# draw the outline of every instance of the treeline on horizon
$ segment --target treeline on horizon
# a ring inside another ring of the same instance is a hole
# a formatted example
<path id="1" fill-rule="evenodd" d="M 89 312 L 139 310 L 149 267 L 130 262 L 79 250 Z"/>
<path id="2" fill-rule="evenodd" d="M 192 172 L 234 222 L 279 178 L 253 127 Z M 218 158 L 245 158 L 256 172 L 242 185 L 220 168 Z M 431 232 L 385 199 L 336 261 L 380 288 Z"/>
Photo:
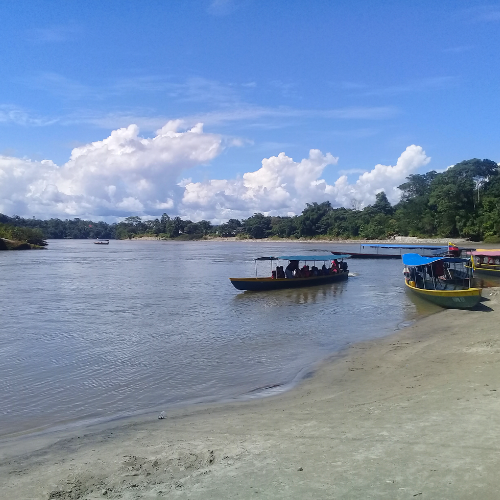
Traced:
<path id="1" fill-rule="evenodd" d="M 303 238 L 326 237 L 333 239 L 384 239 L 399 235 L 403 236 L 465 238 L 475 241 L 500 242 L 500 178 L 498 165 L 492 160 L 473 159 L 461 162 L 442 173 L 431 171 L 424 174 L 412 174 L 406 178 L 406 182 L 398 186 L 402 193 L 400 201 L 392 206 L 384 192 L 378 192 L 375 203 L 360 210 L 355 208 L 333 208 L 329 201 L 308 203 L 299 216 L 267 216 L 259 212 L 244 220 L 231 219 L 226 223 L 216 226 L 205 220 L 195 222 L 163 214 L 160 218 L 145 220 L 138 216 L 127 217 L 124 221 L 112 224 L 79 219 L 66 220 L 54 219 L 45 220 L 24 218 L 17 216 L 10 217 L 0 214 L 0 227 L 24 228 L 36 231 L 36 235 L 49 239 L 71 238 L 80 239 L 92 238 L 127 239 L 143 236 L 153 236 L 163 239 L 175 239 L 186 240 L 212 237 L 263 238 L 269 237 L 284 238 Z"/>

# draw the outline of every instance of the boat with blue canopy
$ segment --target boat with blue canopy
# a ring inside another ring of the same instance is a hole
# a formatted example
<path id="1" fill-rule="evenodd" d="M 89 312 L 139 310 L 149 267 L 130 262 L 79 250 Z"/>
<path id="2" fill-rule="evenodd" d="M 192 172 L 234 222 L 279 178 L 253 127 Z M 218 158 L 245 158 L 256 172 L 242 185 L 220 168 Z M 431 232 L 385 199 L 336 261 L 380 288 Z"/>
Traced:
<path id="1" fill-rule="evenodd" d="M 403 254 L 410 253 L 415 253 L 424 256 L 443 256 L 451 254 L 458 257 L 462 251 L 472 249 L 460 249 L 454 245 L 428 245 L 424 244 L 420 245 L 398 244 L 360 244 L 359 252 L 349 252 L 352 258 L 379 259 L 397 259 L 401 258 Z M 345 253 L 345 251 L 331 251 L 335 255 Z"/>
<path id="2" fill-rule="evenodd" d="M 271 257 L 259 257 L 255 259 L 255 277 L 249 278 L 229 278 L 235 289 L 247 291 L 263 291 L 321 285 L 348 279 L 348 266 L 344 259 L 348 258 L 349 254 L 339 255 L 298 255 Z M 270 261 L 270 276 L 264 277 L 258 277 L 258 263 L 263 261 Z M 286 267 L 279 265 L 281 261 L 288 261 Z"/>
<path id="3" fill-rule="evenodd" d="M 406 289 L 426 300 L 445 308 L 470 309 L 476 306 L 481 298 L 481 289 L 470 287 L 473 274 L 469 259 L 454 257 L 427 257 L 416 254 L 404 254 L 402 258 L 404 266 L 404 273 Z"/>

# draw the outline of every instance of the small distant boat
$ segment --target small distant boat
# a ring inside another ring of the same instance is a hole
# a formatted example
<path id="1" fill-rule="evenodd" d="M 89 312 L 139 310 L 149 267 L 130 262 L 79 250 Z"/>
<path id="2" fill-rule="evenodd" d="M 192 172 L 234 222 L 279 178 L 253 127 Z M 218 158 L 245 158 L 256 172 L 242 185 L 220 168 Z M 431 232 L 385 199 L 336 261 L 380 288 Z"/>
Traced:
<path id="1" fill-rule="evenodd" d="M 99 239 L 98 237 L 97 241 L 94 242 L 94 244 L 101 245 L 109 245 L 109 240 L 107 239 Z"/>
<path id="2" fill-rule="evenodd" d="M 500 249 L 493 249 L 489 250 L 485 249 L 477 249 L 477 250 L 470 252 L 472 265 L 475 274 L 479 276 L 495 276 L 500 278 Z"/>
<path id="3" fill-rule="evenodd" d="M 346 254 L 336 255 L 337 256 L 327 255 L 295 256 L 261 257 L 255 259 L 255 267 L 256 277 L 252 278 L 229 278 L 234 287 L 239 290 L 250 291 L 264 291 L 321 285 L 348 279 L 348 267 L 344 259 L 350 256 Z M 271 265 L 271 277 L 257 277 L 257 263 L 261 261 L 270 261 Z M 285 269 L 281 266 L 273 265 L 281 260 L 289 262 Z M 320 268 L 315 264 L 320 262 L 324 262 Z M 307 263 L 312 263 L 311 268 Z M 299 264 L 303 262 L 302 268 Z"/>
<path id="4" fill-rule="evenodd" d="M 481 288 L 470 288 L 473 271 L 469 259 L 454 257 L 427 257 L 416 254 L 404 254 L 402 258 L 404 266 L 405 285 L 408 290 L 426 300 L 445 308 L 470 309 L 476 306 L 481 298 Z"/>

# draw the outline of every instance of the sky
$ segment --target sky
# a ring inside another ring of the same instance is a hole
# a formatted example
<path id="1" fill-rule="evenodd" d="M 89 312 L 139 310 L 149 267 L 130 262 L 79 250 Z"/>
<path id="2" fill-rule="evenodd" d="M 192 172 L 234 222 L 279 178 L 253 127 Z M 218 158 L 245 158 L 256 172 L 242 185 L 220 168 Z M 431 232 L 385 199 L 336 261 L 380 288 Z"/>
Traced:
<path id="1" fill-rule="evenodd" d="M 0 3 L 0 214 L 42 218 L 83 218 L 113 221 L 132 215 L 150 218 L 166 213 L 195 221 L 205 219 L 218 223 L 231 218 L 246 218 L 257 212 L 273 215 L 301 214 L 307 203 L 330 201 L 333 207 L 361 208 L 375 201 L 375 194 L 383 190 L 393 204 L 401 197 L 397 187 L 411 174 L 442 170 L 463 160 L 478 158 L 500 162 L 500 42 L 500 2 L 466 1 L 348 1 L 242 0 L 130 1 L 18 0 Z"/>

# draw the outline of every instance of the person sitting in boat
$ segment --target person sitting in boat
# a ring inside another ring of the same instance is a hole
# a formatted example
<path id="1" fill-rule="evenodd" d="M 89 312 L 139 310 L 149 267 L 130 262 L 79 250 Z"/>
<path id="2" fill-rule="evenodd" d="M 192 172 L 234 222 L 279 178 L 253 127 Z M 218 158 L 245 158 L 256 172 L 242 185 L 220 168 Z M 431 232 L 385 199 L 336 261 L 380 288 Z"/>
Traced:
<path id="1" fill-rule="evenodd" d="M 323 264 L 321 269 L 321 273 L 324 275 L 328 275 L 329 273 L 329 271 L 325 264 Z"/>
<path id="2" fill-rule="evenodd" d="M 285 270 L 285 277 L 288 278 L 293 278 L 295 275 L 295 271 L 298 270 L 298 266 L 299 262 L 297 261 L 290 261 Z"/>
<path id="3" fill-rule="evenodd" d="M 415 279 L 414 279 L 417 288 L 421 288 L 424 289 L 425 287 L 425 282 L 423 274 L 425 273 L 425 266 L 418 266 L 415 268 Z"/>
<path id="4" fill-rule="evenodd" d="M 331 272 L 333 274 L 339 273 L 338 272 L 338 263 L 337 259 L 335 259 L 332 261 Z"/>
<path id="5" fill-rule="evenodd" d="M 309 267 L 310 266 L 304 265 L 301 270 L 302 277 L 310 277 L 310 272 Z"/>
<path id="6" fill-rule="evenodd" d="M 283 266 L 277 266 L 276 271 L 276 275 L 277 279 L 283 279 L 285 278 L 285 274 L 283 270 Z"/>
<path id="7" fill-rule="evenodd" d="M 442 260 L 438 260 L 440 261 L 435 261 L 432 265 L 432 276 L 437 278 L 444 279 L 444 273 L 445 275 L 444 268 L 444 264 Z"/>
<path id="8" fill-rule="evenodd" d="M 403 270 L 403 274 L 405 278 L 406 281 L 409 281 L 410 279 L 410 272 L 408 268 L 406 266 Z"/>
<path id="9" fill-rule="evenodd" d="M 316 266 L 312 266 L 311 271 L 311 275 L 314 276 L 318 276 L 319 272 L 318 268 Z"/>
<path id="10" fill-rule="evenodd" d="M 409 280 L 415 282 L 416 284 L 417 278 L 417 272 L 415 267 L 411 267 L 409 270 Z"/>

